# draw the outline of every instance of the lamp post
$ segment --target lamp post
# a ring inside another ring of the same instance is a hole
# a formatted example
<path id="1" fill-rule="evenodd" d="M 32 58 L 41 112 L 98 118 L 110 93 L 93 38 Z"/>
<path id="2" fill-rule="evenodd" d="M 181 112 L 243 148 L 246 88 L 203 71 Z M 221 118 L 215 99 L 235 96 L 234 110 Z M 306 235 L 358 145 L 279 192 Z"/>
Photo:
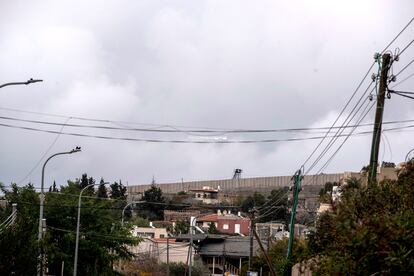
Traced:
<path id="1" fill-rule="evenodd" d="M 144 203 L 147 201 L 133 201 L 129 203 L 123 208 L 122 215 L 121 224 L 123 227 L 124 223 L 124 215 L 126 208 L 133 204 L 137 204 Z"/>
<path id="2" fill-rule="evenodd" d="M 79 195 L 78 204 L 77 224 L 76 233 L 75 249 L 74 266 L 74 270 L 73 275 L 76 276 L 77 274 L 77 264 L 78 256 L 79 238 L 80 219 L 81 205 L 81 200 L 83 192 L 88 188 L 91 187 L 98 185 L 105 184 L 109 184 L 109 182 L 104 182 L 106 183 L 102 183 L 92 184 L 88 185 L 82 189 Z"/>
<path id="3" fill-rule="evenodd" d="M 44 191 L 44 173 L 46 165 L 50 159 L 51 159 L 56 156 L 61 155 L 71 154 L 82 151 L 81 150 L 81 148 L 77 146 L 76 148 L 71 150 L 72 151 L 65 152 L 61 152 L 51 155 L 44 163 L 42 168 L 41 183 L 41 192 L 39 196 L 40 200 L 39 222 L 38 237 L 38 242 L 42 241 L 43 237 L 43 224 L 44 202 L 45 198 Z M 43 250 L 42 248 L 40 253 L 39 260 L 39 265 L 38 274 L 39 276 L 43 276 L 44 272 L 43 262 L 44 262 Z"/>
<path id="4" fill-rule="evenodd" d="M 1 85 L 0 84 L 0 88 L 2 88 L 6 86 L 17 85 L 26 85 L 38 82 L 43 82 L 43 80 L 39 79 L 35 79 L 31 78 L 25 82 L 15 82 L 5 83 Z"/>

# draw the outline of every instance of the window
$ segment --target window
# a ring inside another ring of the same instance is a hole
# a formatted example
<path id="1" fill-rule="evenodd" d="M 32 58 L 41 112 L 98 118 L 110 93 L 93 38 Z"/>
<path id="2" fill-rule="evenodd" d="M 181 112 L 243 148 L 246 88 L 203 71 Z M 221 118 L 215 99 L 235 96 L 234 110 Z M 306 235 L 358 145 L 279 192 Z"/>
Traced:
<path id="1" fill-rule="evenodd" d="M 229 229 L 229 225 L 227 224 L 223 224 L 223 228 L 224 230 L 228 230 Z"/>
<path id="2" fill-rule="evenodd" d="M 160 234 L 160 238 L 164 238 L 166 236 L 164 234 Z"/>

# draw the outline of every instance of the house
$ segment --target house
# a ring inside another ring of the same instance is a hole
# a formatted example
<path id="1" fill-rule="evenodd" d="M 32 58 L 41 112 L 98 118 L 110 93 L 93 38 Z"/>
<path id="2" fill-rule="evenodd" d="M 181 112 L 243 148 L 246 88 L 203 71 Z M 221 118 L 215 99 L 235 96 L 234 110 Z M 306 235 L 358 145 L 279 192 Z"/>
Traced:
<path id="1" fill-rule="evenodd" d="M 200 241 L 197 252 L 200 256 L 204 264 L 208 266 L 213 275 L 224 275 L 223 272 L 228 272 L 228 275 L 240 275 L 242 261 L 249 259 L 250 247 L 250 238 L 248 237 L 235 236 L 217 235 L 208 235 L 206 238 Z M 253 247 L 253 256 L 257 256 L 259 246 L 256 240 L 254 240 Z"/>
<path id="2" fill-rule="evenodd" d="M 194 200 L 196 201 L 200 201 L 206 204 L 215 204 L 219 203 L 218 195 L 219 191 L 219 189 L 213 189 L 212 187 L 208 186 L 204 186 L 200 189 L 195 189 L 189 190 L 194 193 Z"/>
<path id="3" fill-rule="evenodd" d="M 200 211 L 198 210 L 164 210 L 164 220 L 167 221 L 172 222 L 181 221 L 185 221 L 189 222 L 191 217 L 196 217 L 200 215 Z"/>
<path id="4" fill-rule="evenodd" d="M 196 225 L 202 228 L 207 229 L 211 223 L 214 223 L 218 232 L 225 234 L 235 234 L 248 235 L 250 230 L 250 219 L 245 217 L 241 216 L 240 211 L 237 215 L 233 214 L 229 211 L 222 211 L 218 210 L 216 214 L 211 214 L 200 217 L 196 219 Z"/>
<path id="5" fill-rule="evenodd" d="M 131 231 L 133 237 L 152 238 L 158 239 L 163 238 L 167 238 L 168 236 L 167 229 L 165 228 L 159 228 L 151 227 L 152 225 L 152 223 L 150 224 L 151 226 L 149 227 L 140 227 L 134 226 Z"/>

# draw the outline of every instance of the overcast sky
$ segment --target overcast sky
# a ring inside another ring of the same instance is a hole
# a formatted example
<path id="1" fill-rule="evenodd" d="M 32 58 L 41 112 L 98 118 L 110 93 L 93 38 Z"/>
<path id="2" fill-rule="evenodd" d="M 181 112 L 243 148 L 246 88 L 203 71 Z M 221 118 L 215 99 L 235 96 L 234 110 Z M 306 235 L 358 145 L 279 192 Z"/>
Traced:
<path id="1" fill-rule="evenodd" d="M 45 82 L 24 86 L 11 86 L 0 89 L 0 116 L 51 122 L 119 127 L 154 127 L 164 125 L 233 129 L 267 129 L 330 126 L 372 63 L 374 53 L 381 51 L 413 17 L 414 1 L 332 1 L 326 0 L 304 1 L 98 1 L 15 1 L 0 1 L 0 83 L 40 78 Z M 39 186 L 43 157 L 81 145 L 83 152 L 54 158 L 46 167 L 46 187 L 54 180 L 60 185 L 85 173 L 97 179 L 101 177 L 108 181 L 120 180 L 130 185 L 150 183 L 153 175 L 158 183 L 179 181 L 230 178 L 235 168 L 243 168 L 243 177 L 258 176 L 291 175 L 303 162 L 320 140 L 255 144 L 180 144 L 109 140 L 61 135 L 4 127 L 0 127 L 0 181 L 7 185 L 14 181 L 22 185 L 31 182 Z M 227 134 L 223 132 L 209 138 L 192 133 L 173 134 L 91 129 L 45 125 L 0 119 L 1 124 L 101 136 L 193 141 L 279 139 L 323 135 L 318 133 Z M 358 171 L 368 163 L 371 137 L 366 135 L 350 138 L 324 172 Z M 413 145 L 413 131 L 387 133 L 381 145 L 380 160 L 401 162 Z M 384 121 L 414 119 L 413 100 L 393 96 L 386 104 Z M 402 48 L 414 38 L 414 22 L 389 49 Z M 394 63 L 393 71 L 397 72 L 414 58 L 414 45 Z M 400 89 L 414 91 L 414 77 L 400 85 Z M 70 117 L 80 117 L 111 120 L 111 123 L 85 121 Z M 399 76 L 399 81 L 414 72 L 413 64 Z M 373 122 L 374 109 L 363 122 Z M 64 117 L 27 113 L 22 111 L 60 115 Z M 361 88 L 361 94 L 368 84 L 368 79 Z M 323 165 L 323 159 L 313 172 Z"/>

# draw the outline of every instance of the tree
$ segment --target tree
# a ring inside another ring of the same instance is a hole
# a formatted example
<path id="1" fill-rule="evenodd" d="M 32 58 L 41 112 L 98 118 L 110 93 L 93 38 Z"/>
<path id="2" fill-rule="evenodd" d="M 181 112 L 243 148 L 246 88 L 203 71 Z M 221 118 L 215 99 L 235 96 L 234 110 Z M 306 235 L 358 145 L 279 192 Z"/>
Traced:
<path id="1" fill-rule="evenodd" d="M 108 198 L 108 195 L 107 190 L 105 186 L 105 182 L 103 178 L 101 178 L 100 183 L 98 187 L 97 196 L 99 198 Z"/>
<path id="2" fill-rule="evenodd" d="M 129 258 L 133 256 L 129 251 L 128 246 L 137 244 L 139 240 L 132 238 L 128 229 L 121 226 L 120 217 L 121 208 L 116 207 L 117 201 L 102 200 L 87 197 L 82 199 L 81 219 L 80 232 L 82 237 L 79 242 L 78 275 L 113 275 L 111 263 L 116 260 L 122 258 Z M 78 198 L 72 196 L 80 193 L 80 186 L 70 181 L 68 185 L 61 188 L 61 194 L 47 194 L 46 198 L 45 217 L 47 218 L 48 230 L 46 238 L 47 252 L 49 267 L 49 274 L 60 274 L 62 260 L 65 264 L 65 274 L 70 275 L 73 271 L 73 251 L 75 247 L 75 236 L 77 212 L 77 204 Z"/>
<path id="3" fill-rule="evenodd" d="M 145 190 L 143 195 L 142 200 L 147 202 L 149 203 L 140 204 L 139 207 L 140 205 L 142 211 L 142 215 L 147 218 L 153 220 L 162 220 L 163 218 L 163 212 L 165 208 L 165 202 L 166 202 L 161 189 L 154 184 L 152 184 L 150 188 L 151 189 Z"/>
<path id="4" fill-rule="evenodd" d="M 54 181 L 52 186 L 49 187 L 49 192 L 59 192 L 59 191 L 56 186 L 56 182 Z"/>
<path id="5" fill-rule="evenodd" d="M 39 208 L 39 199 L 33 186 L 30 184 L 22 188 L 18 188 L 16 184 L 12 184 L 12 189 L 7 191 L 4 187 L 0 185 L 2 191 L 5 195 L 6 200 L 10 203 L 17 203 L 17 210 L 18 214 L 16 220 L 13 225 L 2 231 L 0 237 L 0 270 L 2 275 L 36 275 L 37 271 L 37 258 L 39 253 L 39 249 L 37 240 Z M 11 212 L 11 208 L 9 204 L 3 211 L 8 216 Z"/>
<path id="6" fill-rule="evenodd" d="M 190 226 L 188 222 L 180 220 L 178 220 L 175 224 L 175 226 L 173 232 L 174 235 L 185 234 L 189 233 L 189 230 Z"/>
<path id="7" fill-rule="evenodd" d="M 2 189 L 8 202 L 17 204 L 18 211 L 15 223 L 3 231 L 0 236 L 0 270 L 2 275 L 36 275 L 40 245 L 44 248 L 47 258 L 49 274 L 54 275 L 60 275 L 63 261 L 64 263 L 64 274 L 69 275 L 73 273 L 73 253 L 75 246 L 75 239 L 78 197 L 81 188 L 78 181 L 68 181 L 68 186 L 61 186 L 61 193 L 46 193 L 44 216 L 47 222 L 47 229 L 43 242 L 39 245 L 37 241 L 39 217 L 39 197 L 32 184 L 20 188 L 13 184 L 10 190 Z M 101 200 L 97 198 L 85 197 L 82 201 L 79 248 L 78 269 L 79 275 L 118 275 L 112 269 L 112 262 L 119 259 L 128 259 L 134 255 L 129 251 L 130 246 L 136 245 L 141 240 L 132 237 L 129 229 L 121 226 L 119 213 L 123 210 L 114 206 L 118 201 Z M 0 217 L 10 213 L 10 207 L 0 211 L 4 213 Z"/>
<path id="8" fill-rule="evenodd" d="M 309 237 L 309 249 L 311 253 L 309 257 L 315 257 L 316 267 L 316 273 L 321 275 L 408 275 L 414 271 L 414 221 L 414 168 L 413 164 L 408 164 L 406 169 L 400 173 L 397 181 L 385 181 L 379 184 L 358 188 L 359 185 L 353 185 L 343 191 L 341 199 L 332 212 L 325 213 L 317 222 L 316 232 Z"/>
<path id="9" fill-rule="evenodd" d="M 110 185 L 111 191 L 111 198 L 114 199 L 118 199 L 125 200 L 126 198 L 126 193 L 127 189 L 122 183 L 120 179 L 119 184 L 116 182 Z"/>
<path id="10" fill-rule="evenodd" d="M 248 212 L 255 207 L 257 207 L 263 205 L 265 202 L 266 201 L 264 196 L 260 193 L 256 192 L 254 192 L 253 196 L 249 195 L 242 203 L 241 205 L 241 209 L 242 211 L 247 213 Z"/>
<path id="11" fill-rule="evenodd" d="M 214 222 L 212 222 L 209 224 L 208 233 L 211 234 L 215 234 L 219 233 L 216 226 Z"/>

